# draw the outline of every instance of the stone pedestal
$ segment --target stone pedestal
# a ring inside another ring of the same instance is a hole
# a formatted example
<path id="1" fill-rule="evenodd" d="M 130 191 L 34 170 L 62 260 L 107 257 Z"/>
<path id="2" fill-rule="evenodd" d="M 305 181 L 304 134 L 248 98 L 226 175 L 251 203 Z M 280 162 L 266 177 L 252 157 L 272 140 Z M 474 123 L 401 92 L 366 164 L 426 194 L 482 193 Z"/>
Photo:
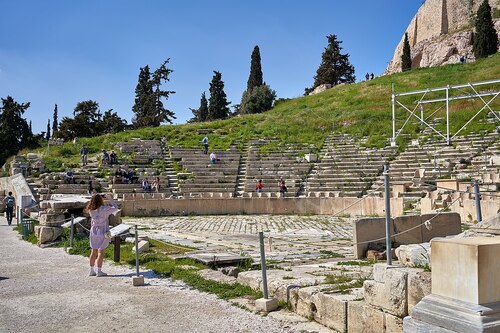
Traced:
<path id="1" fill-rule="evenodd" d="M 482 332 L 500 332 L 500 262 L 497 258 L 500 251 L 500 238 L 482 237 L 435 240 L 431 242 L 432 252 L 432 294 L 423 298 L 411 311 L 411 317 L 406 317 L 404 321 L 404 332 L 467 332 L 471 333 Z"/>
<path id="2" fill-rule="evenodd" d="M 269 312 L 276 310 L 278 307 L 278 303 L 277 299 L 261 298 L 256 300 L 255 304 L 256 308 L 258 311 Z"/>

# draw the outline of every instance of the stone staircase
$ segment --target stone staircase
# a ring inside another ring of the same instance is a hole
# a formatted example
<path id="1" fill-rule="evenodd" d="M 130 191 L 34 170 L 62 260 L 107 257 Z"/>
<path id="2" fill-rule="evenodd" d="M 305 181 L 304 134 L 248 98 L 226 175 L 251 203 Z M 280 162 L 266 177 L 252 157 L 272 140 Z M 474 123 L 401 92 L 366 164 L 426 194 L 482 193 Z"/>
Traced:
<path id="1" fill-rule="evenodd" d="M 327 137 L 319 155 L 319 162 L 315 163 L 312 171 L 307 180 L 306 192 L 308 196 L 315 194 L 328 192 L 334 194 L 334 196 L 359 197 L 366 193 L 376 179 L 382 172 L 384 163 L 395 154 L 395 150 L 391 148 L 377 149 L 370 149 L 360 146 L 350 135 L 344 134 L 335 134 Z"/>
<path id="2" fill-rule="evenodd" d="M 235 196 L 240 198 L 243 194 L 245 190 L 245 182 L 247 170 L 248 155 L 249 147 L 249 146 L 246 142 L 243 146 L 242 154 L 241 154 L 238 172 L 237 178 L 237 182 L 235 192 Z"/>

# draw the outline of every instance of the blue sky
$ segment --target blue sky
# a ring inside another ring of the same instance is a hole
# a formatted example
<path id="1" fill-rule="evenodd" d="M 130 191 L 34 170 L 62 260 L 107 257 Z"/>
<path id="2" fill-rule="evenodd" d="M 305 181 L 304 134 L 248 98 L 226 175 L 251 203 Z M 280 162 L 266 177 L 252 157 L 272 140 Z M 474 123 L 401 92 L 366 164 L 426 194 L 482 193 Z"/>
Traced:
<path id="1" fill-rule="evenodd" d="M 184 123 L 192 117 L 191 108 L 198 108 L 202 91 L 207 91 L 215 69 L 221 72 L 228 100 L 235 104 L 239 103 L 248 78 L 251 53 L 255 45 L 259 45 L 264 79 L 277 93 L 278 97 L 291 98 L 302 95 L 305 87 L 311 85 L 329 34 L 336 34 L 355 69 L 358 81 L 364 78 L 366 71 L 379 76 L 385 69 L 404 31 L 422 3 L 422 0 L 281 1 L 266 0 L 241 1 L 235 0 L 206 1 L 198 0 L 171 1 L 149 0 L 84 0 L 0 0 L 1 15 L 0 24 L 0 97 L 12 96 L 17 102 L 32 102 L 24 117 L 32 121 L 35 134 L 45 130 L 48 118 L 52 119 L 54 104 L 58 104 L 60 121 L 64 116 L 71 116 L 77 102 L 91 99 L 98 102 L 102 112 L 112 108 L 123 118 L 130 122 L 133 115 L 131 110 L 140 67 L 147 65 L 156 69 L 165 59 L 170 58 L 171 79 L 164 89 L 177 91 L 166 103 L 167 108 L 175 112 L 177 119 L 174 123 Z"/>

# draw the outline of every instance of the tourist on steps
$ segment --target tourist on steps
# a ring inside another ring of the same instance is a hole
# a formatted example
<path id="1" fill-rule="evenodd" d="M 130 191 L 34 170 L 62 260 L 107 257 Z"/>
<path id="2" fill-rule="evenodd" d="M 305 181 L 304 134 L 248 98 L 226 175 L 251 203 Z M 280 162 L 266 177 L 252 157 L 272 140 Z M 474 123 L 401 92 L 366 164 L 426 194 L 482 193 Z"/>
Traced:
<path id="1" fill-rule="evenodd" d="M 104 252 L 110 242 L 109 231 L 109 224 L 108 220 L 110 215 L 116 213 L 119 209 L 112 197 L 106 197 L 109 199 L 112 206 L 104 205 L 104 196 L 100 194 L 96 193 L 92 197 L 87 207 L 91 218 L 91 226 L 89 238 L 91 250 L 89 276 L 106 276 L 107 274 L 102 271 L 102 265 L 104 257 Z M 97 271 L 95 271 L 94 266 L 97 258 Z"/>
<path id="2" fill-rule="evenodd" d="M 256 185 L 256 192 L 258 193 L 262 193 L 263 189 L 263 187 L 262 180 L 258 180 L 258 183 Z"/>
<path id="3" fill-rule="evenodd" d="M 202 143 L 204 147 L 203 153 L 206 154 L 208 154 L 208 150 L 209 146 L 208 141 L 208 136 L 206 136 L 202 139 Z"/>

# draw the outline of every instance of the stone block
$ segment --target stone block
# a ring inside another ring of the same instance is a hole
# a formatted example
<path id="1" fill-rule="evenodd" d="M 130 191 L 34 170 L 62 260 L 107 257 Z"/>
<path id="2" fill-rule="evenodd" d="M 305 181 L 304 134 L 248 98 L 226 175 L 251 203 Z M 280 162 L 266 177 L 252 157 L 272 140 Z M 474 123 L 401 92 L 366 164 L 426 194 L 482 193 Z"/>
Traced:
<path id="1" fill-rule="evenodd" d="M 138 242 L 138 253 L 141 253 L 149 251 L 149 242 L 144 240 Z M 132 249 L 133 252 L 135 253 L 136 250 L 135 245 Z"/>
<path id="2" fill-rule="evenodd" d="M 382 333 L 385 331 L 384 322 L 384 313 L 381 311 L 369 306 L 365 302 L 361 301 L 354 301 L 352 302 L 348 302 L 347 307 L 347 331 L 350 333 Z"/>
<path id="3" fill-rule="evenodd" d="M 392 315 L 388 313 L 384 313 L 385 321 L 385 333 L 399 333 L 403 332 L 403 319 L 399 317 Z"/>
<path id="4" fill-rule="evenodd" d="M 395 253 L 400 263 L 408 267 L 425 266 L 430 264 L 430 255 L 431 250 L 430 247 L 430 243 L 423 243 L 421 244 L 416 244 L 402 245 L 395 249 Z"/>
<path id="5" fill-rule="evenodd" d="M 425 272 L 422 270 L 418 271 L 416 270 L 408 273 L 408 288 L 407 286 L 408 294 L 408 313 L 410 313 L 415 305 L 424 297 L 431 293 L 431 272 Z"/>
<path id="6" fill-rule="evenodd" d="M 260 298 L 255 301 L 255 306 L 258 311 L 269 312 L 276 310 L 278 307 L 278 303 L 277 299 L 270 299 Z"/>
<path id="7" fill-rule="evenodd" d="M 38 241 L 40 244 L 44 244 L 53 242 L 59 237 L 60 237 L 63 231 L 63 228 L 59 227 L 40 226 L 36 228 L 37 232 L 37 237 Z"/>
<path id="8" fill-rule="evenodd" d="M 407 280 L 408 272 L 404 269 L 384 264 L 377 264 L 377 270 L 374 266 L 374 278 L 377 273 L 377 280 L 368 280 L 364 282 L 364 294 L 366 303 L 375 307 L 381 308 L 392 314 L 401 317 L 406 316 L 408 308 L 407 303 Z M 382 274 L 383 267 L 379 266 L 385 266 L 385 273 L 382 279 Z M 384 282 L 377 282 L 381 280 Z"/>
<path id="9" fill-rule="evenodd" d="M 64 223 L 65 217 L 63 213 L 46 213 L 44 214 L 40 214 L 39 220 L 40 224 L 39 225 L 56 227 L 61 225 Z"/>
<path id="10" fill-rule="evenodd" d="M 142 275 L 138 275 L 140 276 L 133 276 L 132 278 L 133 286 L 140 286 L 144 285 L 144 276 Z"/>
<path id="11" fill-rule="evenodd" d="M 316 310 L 314 314 L 314 320 L 341 333 L 347 332 L 347 310 L 348 302 L 356 299 L 355 295 L 327 294 L 329 293 L 318 292 L 313 299 Z"/>
<path id="12" fill-rule="evenodd" d="M 236 283 L 236 278 L 231 276 L 226 275 L 219 271 L 217 271 L 210 269 L 205 269 L 197 272 L 199 275 L 208 280 L 210 280 L 229 284 L 233 284 Z"/>
<path id="13" fill-rule="evenodd" d="M 453 235 L 457 235 L 462 232 L 461 227 L 461 221 L 460 214 L 452 212 L 454 213 L 444 213 L 436 216 L 436 214 L 426 214 L 421 216 L 421 223 L 422 223 L 432 218 L 431 223 L 432 228 L 430 230 L 423 226 L 422 227 L 422 234 L 423 242 L 430 242 L 430 240 L 436 237 L 443 237 Z"/>
<path id="14" fill-rule="evenodd" d="M 498 259 L 498 253 L 500 253 L 500 238 L 496 237 L 469 237 L 471 238 L 438 239 L 431 241 L 433 266 L 432 273 L 432 294 L 446 297 L 474 304 L 483 304 L 496 302 L 500 302 L 500 262 Z"/>

